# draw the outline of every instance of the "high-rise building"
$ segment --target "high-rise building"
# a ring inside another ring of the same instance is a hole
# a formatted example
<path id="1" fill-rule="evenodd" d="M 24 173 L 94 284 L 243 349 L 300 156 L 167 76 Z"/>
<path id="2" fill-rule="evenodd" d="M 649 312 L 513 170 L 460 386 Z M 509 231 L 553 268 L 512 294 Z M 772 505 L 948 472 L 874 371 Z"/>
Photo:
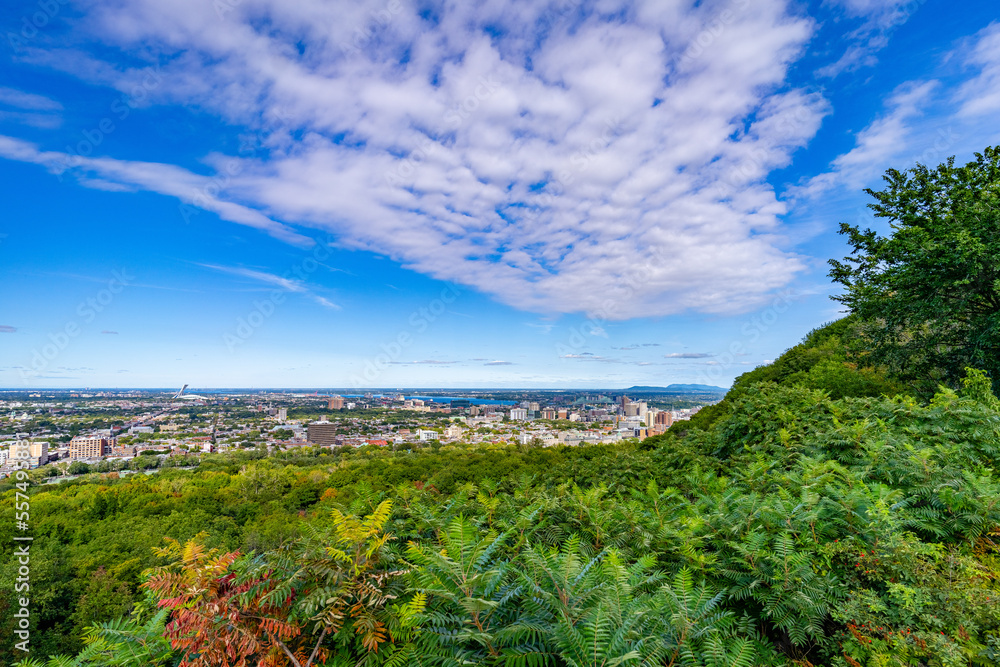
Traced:
<path id="1" fill-rule="evenodd" d="M 277 412 L 277 416 L 278 420 L 283 421 L 287 420 L 287 408 L 279 408 Z"/>
<path id="2" fill-rule="evenodd" d="M 330 446 L 336 444 L 335 440 L 338 427 L 336 423 L 322 421 L 312 423 L 307 426 L 307 440 L 315 445 Z"/>
<path id="3" fill-rule="evenodd" d="M 672 425 L 673 421 L 671 412 L 666 410 L 656 413 L 655 420 L 656 424 L 664 425 L 668 427 Z"/>
<path id="4" fill-rule="evenodd" d="M 117 439 L 100 436 L 76 436 L 69 442 L 69 454 L 71 458 L 96 458 L 110 454 L 111 448 L 117 444 Z"/>
<path id="5" fill-rule="evenodd" d="M 332 410 L 337 409 L 343 409 L 345 405 L 345 399 L 340 396 L 334 396 L 329 399 L 328 404 L 328 409 Z"/>
<path id="6" fill-rule="evenodd" d="M 33 461 L 37 460 L 37 465 L 45 465 L 48 461 L 48 454 L 49 442 L 31 442 L 29 445 L 29 453 L 30 457 Z"/>
<path id="7" fill-rule="evenodd" d="M 523 408 L 512 408 L 509 413 L 509 419 L 517 421 L 522 421 L 527 419 L 527 410 Z"/>
<path id="8" fill-rule="evenodd" d="M 548 408 L 541 411 L 542 419 L 549 420 L 555 420 L 557 417 L 557 413 L 554 409 Z"/>

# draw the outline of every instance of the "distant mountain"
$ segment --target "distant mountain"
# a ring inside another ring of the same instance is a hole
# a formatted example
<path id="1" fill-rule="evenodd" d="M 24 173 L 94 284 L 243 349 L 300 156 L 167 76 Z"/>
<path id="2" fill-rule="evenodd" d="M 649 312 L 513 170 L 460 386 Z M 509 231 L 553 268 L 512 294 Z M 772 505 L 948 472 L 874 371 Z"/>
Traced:
<path id="1" fill-rule="evenodd" d="M 648 386 L 633 386 L 623 390 L 626 393 L 645 393 L 649 394 L 656 393 L 698 393 L 725 394 L 729 390 L 721 387 L 699 384 L 672 384 L 666 387 Z"/>

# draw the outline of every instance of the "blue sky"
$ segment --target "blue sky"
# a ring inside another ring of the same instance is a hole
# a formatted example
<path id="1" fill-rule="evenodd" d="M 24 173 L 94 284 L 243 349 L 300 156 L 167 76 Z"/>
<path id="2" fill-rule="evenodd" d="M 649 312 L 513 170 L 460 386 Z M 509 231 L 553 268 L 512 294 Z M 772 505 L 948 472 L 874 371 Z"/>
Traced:
<path id="1" fill-rule="evenodd" d="M 720 385 L 783 352 L 812 328 L 839 316 L 825 261 L 846 254 L 836 226 L 843 221 L 886 229 L 866 212 L 864 187 L 877 187 L 885 168 L 960 159 L 1000 140 L 1000 6 L 979 2 L 845 0 L 803 3 L 774 0 L 671 1 L 495 0 L 480 3 L 391 0 L 332 2 L 261 0 L 86 0 L 70 3 L 10 0 L 0 15 L 0 182 L 4 204 L 0 227 L 0 387 L 292 386 L 305 387 L 617 387 L 695 382 Z"/>

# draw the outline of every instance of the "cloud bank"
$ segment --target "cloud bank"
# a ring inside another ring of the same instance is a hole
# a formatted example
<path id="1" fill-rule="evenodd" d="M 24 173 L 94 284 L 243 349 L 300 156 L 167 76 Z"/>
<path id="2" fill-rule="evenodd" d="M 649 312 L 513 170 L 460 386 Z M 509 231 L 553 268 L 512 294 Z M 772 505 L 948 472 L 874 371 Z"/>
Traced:
<path id="1" fill-rule="evenodd" d="M 202 176 L 176 165 L 68 155 L 12 137 L 0 137 L 0 155 L 73 175 L 90 188 L 151 190 L 180 199 L 186 212 L 197 207 L 295 244 L 308 244 L 303 228 L 329 230 L 343 246 L 383 253 L 416 272 L 474 287 L 509 305 L 540 313 L 597 312 L 612 320 L 685 312 L 729 313 L 752 310 L 806 267 L 782 237 L 781 216 L 788 211 L 765 178 L 813 138 L 830 106 L 819 91 L 789 85 L 788 72 L 817 28 L 796 4 L 780 0 L 602 2 L 495 0 L 486 3 L 374 1 L 347 3 L 287 3 L 276 0 L 102 0 L 83 2 L 76 47 L 27 51 L 26 59 L 132 95 L 155 69 L 157 85 L 143 88 L 150 104 L 183 105 L 214 115 L 255 137 L 236 155 L 201 155 L 216 175 Z M 852 0 L 845 5 L 851 13 L 878 16 L 897 4 Z M 110 63 L 109 49 L 119 49 L 124 56 Z M 101 50 L 86 46 L 96 38 L 105 44 Z"/>

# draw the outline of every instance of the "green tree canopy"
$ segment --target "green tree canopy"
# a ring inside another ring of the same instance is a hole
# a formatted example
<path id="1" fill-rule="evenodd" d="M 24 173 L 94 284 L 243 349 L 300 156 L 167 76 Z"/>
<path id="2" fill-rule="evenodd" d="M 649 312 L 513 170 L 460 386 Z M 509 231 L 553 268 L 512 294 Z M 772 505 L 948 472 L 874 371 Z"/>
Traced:
<path id="1" fill-rule="evenodd" d="M 987 370 L 996 384 L 1000 372 L 1000 147 L 990 147 L 963 167 L 955 167 L 953 158 L 933 169 L 920 165 L 906 171 L 888 170 L 884 178 L 888 186 L 883 191 L 865 190 L 877 201 L 869 205 L 876 217 L 888 219 L 893 231 L 890 237 L 842 223 L 840 232 L 847 236 L 854 251 L 842 262 L 831 259 L 831 279 L 847 288 L 844 293 L 833 298 L 848 306 L 864 322 L 863 332 L 872 363 L 888 365 L 894 371 L 931 389 L 940 382 L 955 386 L 967 366 Z"/>

